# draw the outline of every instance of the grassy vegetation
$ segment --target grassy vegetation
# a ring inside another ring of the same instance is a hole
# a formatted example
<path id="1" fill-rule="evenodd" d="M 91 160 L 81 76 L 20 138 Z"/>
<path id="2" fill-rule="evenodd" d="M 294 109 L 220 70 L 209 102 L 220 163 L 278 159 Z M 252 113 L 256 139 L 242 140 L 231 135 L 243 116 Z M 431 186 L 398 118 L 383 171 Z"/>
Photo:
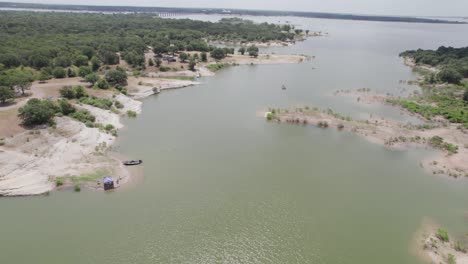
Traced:
<path id="1" fill-rule="evenodd" d="M 449 240 L 449 236 L 447 231 L 440 228 L 439 228 L 436 233 L 436 237 L 440 239 L 441 241 L 448 242 Z"/>
<path id="2" fill-rule="evenodd" d="M 442 116 L 452 123 L 461 123 L 464 127 L 468 128 L 468 103 L 463 98 L 464 91 L 459 88 L 453 87 L 451 88 L 431 89 L 425 92 L 425 94 L 417 98 L 401 99 L 390 99 L 388 102 L 399 105 L 411 112 L 419 114 L 425 118 L 430 120 L 437 116 Z"/>
<path id="3" fill-rule="evenodd" d="M 74 191 L 76 192 L 80 192 L 81 190 L 81 185 L 77 184 L 75 184 L 74 187 Z"/>
<path id="4" fill-rule="evenodd" d="M 456 264 L 456 259 L 454 255 L 449 253 L 447 259 L 447 263 L 450 264 Z"/>
<path id="5" fill-rule="evenodd" d="M 64 185 L 64 179 L 60 178 L 57 178 L 55 181 L 56 186 L 58 187 Z"/>
<path id="6" fill-rule="evenodd" d="M 443 138 L 442 138 L 438 136 L 435 136 L 431 138 L 430 137 L 429 144 L 432 146 L 436 148 L 445 150 L 450 154 L 454 154 L 458 152 L 458 146 L 454 145 L 450 143 L 444 142 Z"/>
<path id="7" fill-rule="evenodd" d="M 194 81 L 195 79 L 195 77 L 189 76 L 160 76 L 160 78 L 169 79 L 181 80 L 188 81 Z"/>
<path id="8" fill-rule="evenodd" d="M 88 127 L 92 127 L 94 122 L 96 118 L 90 112 L 86 110 L 79 110 L 72 113 L 69 116 L 81 122 L 86 124 Z"/>
<path id="9" fill-rule="evenodd" d="M 113 104 L 113 101 L 110 100 L 105 98 L 98 98 L 93 96 L 91 97 L 84 97 L 80 98 L 79 102 L 93 106 L 99 108 L 106 110 L 110 110 Z"/>
<path id="10" fill-rule="evenodd" d="M 109 172 L 105 170 L 98 170 L 96 171 L 91 173 L 83 174 L 77 177 L 70 177 L 70 180 L 75 183 L 86 182 L 95 182 L 100 180 L 105 176 L 109 174 Z"/>
<path id="11" fill-rule="evenodd" d="M 135 111 L 129 110 L 127 112 L 127 116 L 133 118 L 137 116 L 137 113 Z"/>
<path id="12" fill-rule="evenodd" d="M 227 64 L 221 63 L 214 63 L 216 64 L 211 64 L 206 67 L 210 70 L 210 71 L 215 72 L 220 70 L 227 66 Z"/>
<path id="13" fill-rule="evenodd" d="M 459 241 L 456 241 L 454 245 L 454 249 L 457 251 L 465 253 L 467 252 L 466 248 L 463 242 Z"/>

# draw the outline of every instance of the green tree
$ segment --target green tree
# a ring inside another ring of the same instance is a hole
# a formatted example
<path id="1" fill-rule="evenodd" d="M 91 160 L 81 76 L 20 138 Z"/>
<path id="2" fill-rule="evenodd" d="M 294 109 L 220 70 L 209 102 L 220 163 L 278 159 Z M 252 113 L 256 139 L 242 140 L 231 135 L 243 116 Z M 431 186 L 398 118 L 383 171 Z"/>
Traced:
<path id="1" fill-rule="evenodd" d="M 240 47 L 242 48 L 239 48 L 238 52 L 242 55 L 244 55 L 246 51 L 245 47 Z"/>
<path id="2" fill-rule="evenodd" d="M 202 62 L 207 62 L 207 53 L 206 52 L 202 52 L 201 54 L 201 58 Z"/>
<path id="3" fill-rule="evenodd" d="M 21 67 L 21 68 L 12 69 L 5 72 L 5 81 L 8 86 L 13 89 L 17 87 L 21 89 L 23 95 L 25 94 L 25 90 L 29 90 L 31 86 L 33 81 L 34 81 L 34 77 L 33 72 L 29 69 Z"/>
<path id="4" fill-rule="evenodd" d="M 443 68 L 437 75 L 438 79 L 444 82 L 455 84 L 459 84 L 463 77 L 460 73 L 455 70 L 451 68 Z"/>
<path id="5" fill-rule="evenodd" d="M 0 89 L 0 101 L 3 105 L 4 104 L 9 100 L 14 98 L 15 96 L 15 94 L 13 90 L 7 87 L 3 86 L 1 86 Z"/>
<path id="6" fill-rule="evenodd" d="M 172 54 L 174 56 L 175 54 L 178 50 L 177 46 L 173 45 L 172 45 L 168 47 L 168 52 Z"/>
<path id="7" fill-rule="evenodd" d="M 187 53 L 183 52 L 184 53 L 180 53 L 179 58 L 181 62 L 185 62 L 189 57 Z"/>
<path id="8" fill-rule="evenodd" d="M 83 66 L 79 67 L 79 74 L 78 74 L 79 76 L 84 78 L 87 75 L 92 73 L 92 69 L 88 66 Z"/>
<path id="9" fill-rule="evenodd" d="M 79 55 L 75 57 L 74 60 L 73 64 L 78 67 L 83 66 L 88 66 L 88 60 L 89 60 L 87 56 L 85 55 Z"/>
<path id="10" fill-rule="evenodd" d="M 154 66 L 154 62 L 150 57 L 148 60 L 148 65 L 150 66 Z"/>
<path id="11" fill-rule="evenodd" d="M 57 67 L 69 67 L 71 64 L 71 59 L 67 56 L 63 55 L 65 56 L 61 56 L 54 59 L 54 61 L 53 65 Z"/>
<path id="12" fill-rule="evenodd" d="M 89 74 L 84 77 L 85 81 L 90 83 L 94 86 L 95 83 L 100 79 L 98 75 L 96 73 L 93 73 Z"/>
<path id="13" fill-rule="evenodd" d="M 91 59 L 94 55 L 95 52 L 94 52 L 93 48 L 89 47 L 83 47 L 81 50 L 81 54 L 85 55 L 88 58 L 86 59 Z"/>
<path id="14" fill-rule="evenodd" d="M 468 103 L 468 89 L 465 89 L 465 91 L 463 95 L 463 99 L 465 103 Z"/>
<path id="15" fill-rule="evenodd" d="M 112 85 L 120 84 L 121 85 L 126 85 L 127 81 L 127 74 L 124 72 L 126 71 L 118 70 L 110 70 L 105 74 L 105 78 L 108 83 Z"/>
<path id="16" fill-rule="evenodd" d="M 153 52 L 158 55 L 160 55 L 164 53 L 168 52 L 168 44 L 167 44 L 163 42 L 158 42 L 160 41 L 153 43 L 152 48 Z"/>
<path id="17" fill-rule="evenodd" d="M 215 48 L 211 53 L 211 57 L 215 59 L 216 60 L 220 60 L 226 57 L 226 55 L 223 49 L 219 48 Z"/>
<path id="18" fill-rule="evenodd" d="M 51 101 L 47 100 L 42 100 L 35 98 L 29 100 L 23 107 L 19 108 L 18 112 L 19 117 L 23 120 L 23 124 L 27 126 L 34 125 L 44 124 L 50 122 L 54 116 L 56 111 L 56 106 Z"/>
<path id="19" fill-rule="evenodd" d="M 53 70 L 52 74 L 54 77 L 55 78 L 65 78 L 66 76 L 66 72 L 64 68 L 62 67 L 55 67 Z"/>
<path id="20" fill-rule="evenodd" d="M 194 71 L 195 71 L 195 69 L 196 63 L 194 59 L 191 59 L 188 66 L 189 68 L 189 70 Z"/>
<path id="21" fill-rule="evenodd" d="M 76 73 L 72 68 L 68 68 L 67 72 L 67 76 L 70 78 L 76 77 Z"/>
<path id="22" fill-rule="evenodd" d="M 46 68 L 42 68 L 39 74 L 38 78 L 40 81 L 44 81 L 48 80 L 52 78 L 51 75 Z"/>
<path id="23" fill-rule="evenodd" d="M 94 56 L 94 57 L 91 58 L 91 67 L 93 72 L 95 72 L 99 70 L 101 63 L 99 59 L 99 58 Z"/>
<path id="24" fill-rule="evenodd" d="M 0 54 L 0 63 L 4 65 L 7 68 L 17 67 L 21 65 L 21 62 L 17 55 L 13 54 L 10 54 L 6 53 L 8 54 Z"/>
<path id="25" fill-rule="evenodd" d="M 155 61 L 156 67 L 160 68 L 159 67 L 161 66 L 162 62 L 163 61 L 159 58 L 156 58 Z"/>
<path id="26" fill-rule="evenodd" d="M 247 49 L 247 51 L 249 54 L 249 56 L 257 58 L 255 57 L 258 57 L 259 53 L 259 51 L 258 47 L 254 46 L 256 45 L 253 45 L 251 46 Z"/>

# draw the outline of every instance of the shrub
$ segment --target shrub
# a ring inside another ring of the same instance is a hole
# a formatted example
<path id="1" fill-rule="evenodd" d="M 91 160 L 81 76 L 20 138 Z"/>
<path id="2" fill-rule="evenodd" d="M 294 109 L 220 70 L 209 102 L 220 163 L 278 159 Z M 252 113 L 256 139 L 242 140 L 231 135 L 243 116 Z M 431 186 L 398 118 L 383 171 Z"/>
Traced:
<path id="1" fill-rule="evenodd" d="M 463 242 L 459 241 L 456 241 L 454 245 L 454 249 L 457 251 L 461 252 L 466 253 L 467 251 Z"/>
<path id="2" fill-rule="evenodd" d="M 5 103 L 9 100 L 14 98 L 15 96 L 15 94 L 13 90 L 9 88 L 4 86 L 0 86 L 0 101 L 1 103 Z"/>
<path id="3" fill-rule="evenodd" d="M 111 131 L 110 130 L 114 129 L 114 126 L 112 124 L 108 124 L 105 126 L 105 130 L 107 131 Z"/>
<path id="4" fill-rule="evenodd" d="M 115 101 L 114 104 L 116 108 L 120 109 L 124 108 L 124 105 L 119 101 Z"/>
<path id="5" fill-rule="evenodd" d="M 105 74 L 105 78 L 108 83 L 112 85 L 120 84 L 121 85 L 125 85 L 127 82 L 127 74 L 122 70 L 117 69 L 115 70 L 110 70 Z"/>
<path id="6" fill-rule="evenodd" d="M 69 99 L 71 99 L 75 98 L 75 92 L 72 88 L 71 86 L 65 86 L 61 88 L 59 92 L 60 92 L 61 97 Z"/>
<path id="7" fill-rule="evenodd" d="M 81 186 L 79 184 L 75 184 L 77 185 L 74 185 L 74 191 L 76 192 L 80 192 L 81 190 Z"/>
<path id="8" fill-rule="evenodd" d="M 82 103 L 86 104 L 99 108 L 106 110 L 110 110 L 111 106 L 112 108 L 113 103 L 111 100 L 104 98 L 99 98 L 92 96 L 94 97 L 84 97 L 79 100 Z"/>
<path id="9" fill-rule="evenodd" d="M 161 72 L 167 72 L 171 70 L 171 68 L 169 67 L 164 66 L 160 66 L 159 69 Z"/>
<path id="10" fill-rule="evenodd" d="M 28 126 L 31 125 L 38 125 L 48 123 L 50 123 L 55 114 L 59 109 L 53 102 L 46 99 L 42 100 L 35 98 L 28 100 L 25 106 L 19 108 L 18 112 L 19 117 L 23 120 L 23 124 Z"/>
<path id="11" fill-rule="evenodd" d="M 449 240 L 449 236 L 447 231 L 440 228 L 437 230 L 436 237 L 445 242 L 448 242 Z"/>
<path id="12" fill-rule="evenodd" d="M 64 185 L 64 180 L 61 178 L 57 178 L 55 181 L 56 186 L 58 187 Z"/>
<path id="13" fill-rule="evenodd" d="M 129 110 L 127 112 L 127 116 L 130 117 L 132 117 L 133 118 L 137 116 L 137 113 L 135 111 Z"/>
<path id="14" fill-rule="evenodd" d="M 84 87 L 80 85 L 76 86 L 74 86 L 73 89 L 75 93 L 75 98 L 79 99 L 83 97 L 87 97 L 88 95 Z"/>
<path id="15" fill-rule="evenodd" d="M 211 71 L 215 72 L 220 70 L 226 66 L 226 64 L 222 63 L 214 63 L 216 64 L 211 64 L 206 67 Z"/>
<path id="16" fill-rule="evenodd" d="M 79 68 L 79 72 L 78 74 L 79 76 L 84 78 L 86 76 L 92 73 L 92 71 L 91 67 L 87 66 L 82 66 L 80 67 Z"/>
<path id="17" fill-rule="evenodd" d="M 104 79 L 99 79 L 96 84 L 95 86 L 100 89 L 108 89 L 109 87 L 109 86 L 108 82 Z"/>
<path id="18" fill-rule="evenodd" d="M 88 122 L 94 123 L 95 121 L 95 116 L 92 115 L 89 111 L 85 110 L 79 110 L 72 113 L 69 116 L 83 123 L 88 124 Z"/>
<path id="19" fill-rule="evenodd" d="M 442 69 L 437 75 L 437 78 L 443 82 L 445 82 L 455 84 L 459 84 L 463 77 L 460 73 L 455 70 L 451 68 L 444 68 L 446 69 Z"/>
<path id="20" fill-rule="evenodd" d="M 60 100 L 59 104 L 60 110 L 63 115 L 68 115 L 76 111 L 75 107 L 66 100 Z"/>
<path id="21" fill-rule="evenodd" d="M 98 75 L 95 73 L 91 73 L 89 74 L 84 77 L 85 81 L 91 83 L 93 85 L 100 79 Z"/>
<path id="22" fill-rule="evenodd" d="M 67 76 L 70 78 L 75 77 L 77 76 L 76 72 L 71 68 L 68 68 L 67 72 Z"/>
<path id="23" fill-rule="evenodd" d="M 274 115 L 272 114 L 274 113 L 267 113 L 266 117 L 267 119 L 267 120 L 271 121 L 272 120 Z"/>
<path id="24" fill-rule="evenodd" d="M 449 253 L 448 255 L 447 262 L 449 264 L 456 264 L 456 259 L 454 255 Z"/>
<path id="25" fill-rule="evenodd" d="M 318 123 L 318 127 L 325 128 L 327 128 L 329 126 L 328 123 L 329 122 L 323 121 L 319 121 Z"/>
<path id="26" fill-rule="evenodd" d="M 66 76 L 66 72 L 64 68 L 62 67 L 57 67 L 53 69 L 52 74 L 55 78 L 65 78 Z"/>
<path id="27" fill-rule="evenodd" d="M 202 52 L 201 54 L 201 58 L 202 62 L 207 62 L 207 53 L 206 52 Z"/>

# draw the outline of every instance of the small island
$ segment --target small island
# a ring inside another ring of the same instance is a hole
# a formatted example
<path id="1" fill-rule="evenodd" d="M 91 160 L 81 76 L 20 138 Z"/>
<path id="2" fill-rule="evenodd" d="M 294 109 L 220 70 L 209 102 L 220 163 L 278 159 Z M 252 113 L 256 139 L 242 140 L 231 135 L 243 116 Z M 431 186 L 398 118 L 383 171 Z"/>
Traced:
<path id="1" fill-rule="evenodd" d="M 441 151 L 439 156 L 421 162 L 421 166 L 434 174 L 448 175 L 456 178 L 468 176 L 468 115 L 468 48 L 441 47 L 436 50 L 427 50 L 407 51 L 400 54 L 404 59 L 405 63 L 423 76 L 419 79 L 411 83 L 420 85 L 423 93 L 415 92 L 409 97 L 375 94 L 368 88 L 362 88 L 355 90 L 337 90 L 334 95 L 354 96 L 357 103 L 379 103 L 391 105 L 419 118 L 424 123 L 417 125 L 405 124 L 387 118 L 372 116 L 364 120 L 354 120 L 350 117 L 335 112 L 331 109 L 322 110 L 308 106 L 303 106 L 286 109 L 270 109 L 265 115 L 268 121 L 305 125 L 313 125 L 323 128 L 334 128 L 358 134 L 371 141 L 392 148 L 401 148 L 413 146 L 427 146 Z"/>

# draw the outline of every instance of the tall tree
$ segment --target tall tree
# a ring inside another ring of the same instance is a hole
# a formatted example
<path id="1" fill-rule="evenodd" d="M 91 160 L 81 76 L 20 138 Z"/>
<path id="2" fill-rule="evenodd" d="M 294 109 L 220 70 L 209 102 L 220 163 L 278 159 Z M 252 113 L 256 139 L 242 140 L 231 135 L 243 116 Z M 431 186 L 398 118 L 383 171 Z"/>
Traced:
<path id="1" fill-rule="evenodd" d="M 13 99 L 15 95 L 13 90 L 5 86 L 0 86 L 0 102 L 3 104 L 5 104 L 8 100 Z"/>

